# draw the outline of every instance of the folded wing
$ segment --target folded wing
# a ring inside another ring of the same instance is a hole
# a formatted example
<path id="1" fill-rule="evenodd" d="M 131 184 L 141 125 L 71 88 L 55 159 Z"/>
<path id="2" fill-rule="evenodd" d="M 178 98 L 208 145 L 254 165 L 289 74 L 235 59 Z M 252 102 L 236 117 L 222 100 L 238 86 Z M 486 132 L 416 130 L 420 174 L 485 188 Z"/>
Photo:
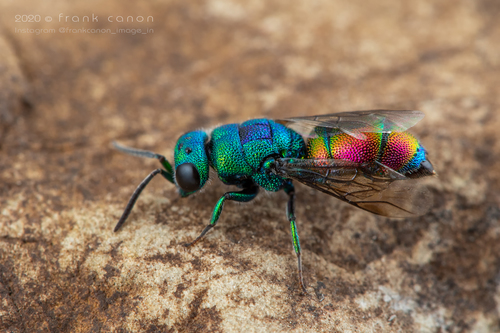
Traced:
<path id="1" fill-rule="evenodd" d="M 317 128 L 323 128 L 331 130 L 336 129 L 363 141 L 366 137 L 363 133 L 369 133 L 374 132 L 378 133 L 399 132 L 405 131 L 413 126 L 421 120 L 424 116 L 423 112 L 408 110 L 369 110 L 365 111 L 356 111 L 314 116 L 291 118 L 277 121 L 282 124 L 296 131 L 305 137 L 313 138 L 319 136 Z"/>
<path id="2" fill-rule="evenodd" d="M 296 180 L 308 186 L 328 194 L 357 207 L 376 214 L 389 217 L 412 217 L 424 214 L 430 207 L 432 199 L 431 194 L 419 179 L 410 179 L 382 165 L 378 166 L 378 172 L 374 175 L 372 166 L 363 165 L 344 160 L 324 159 L 295 159 L 283 158 L 276 160 L 275 173 L 283 177 Z"/>

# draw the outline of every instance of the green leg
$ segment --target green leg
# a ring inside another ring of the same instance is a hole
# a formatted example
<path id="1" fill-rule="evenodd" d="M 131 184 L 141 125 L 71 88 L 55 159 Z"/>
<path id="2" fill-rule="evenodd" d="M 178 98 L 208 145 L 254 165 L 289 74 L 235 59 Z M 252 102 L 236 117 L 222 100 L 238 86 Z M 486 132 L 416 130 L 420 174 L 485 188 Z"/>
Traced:
<path id="1" fill-rule="evenodd" d="M 205 228 L 199 236 L 192 242 L 185 245 L 187 247 L 191 246 L 195 244 L 209 231 L 217 224 L 219 218 L 226 200 L 230 200 L 240 202 L 248 202 L 254 199 L 257 195 L 259 190 L 259 186 L 251 186 L 253 187 L 246 188 L 241 191 L 237 192 L 228 192 L 223 195 L 219 200 L 214 208 L 210 222 Z"/>
<path id="2" fill-rule="evenodd" d="M 294 205 L 295 199 L 295 190 L 292 182 L 289 181 L 285 184 L 284 191 L 288 194 L 289 198 L 287 206 L 287 217 L 290 223 L 292 239 L 295 252 L 297 257 L 298 263 L 299 284 L 304 293 L 307 293 L 303 279 L 302 268 L 301 253 L 301 249 L 297 230 L 295 220 L 295 209 Z"/>

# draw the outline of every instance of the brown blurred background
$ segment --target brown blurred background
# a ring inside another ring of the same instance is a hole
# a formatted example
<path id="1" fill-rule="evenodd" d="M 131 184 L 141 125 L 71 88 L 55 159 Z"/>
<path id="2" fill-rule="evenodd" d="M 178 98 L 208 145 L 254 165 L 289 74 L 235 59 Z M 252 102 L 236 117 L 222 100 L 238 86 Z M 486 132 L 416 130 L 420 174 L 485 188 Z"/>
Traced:
<path id="1" fill-rule="evenodd" d="M 377 332 L 500 332 L 500 195 L 499 130 L 500 2 L 493 0 L 469 1 L 283 1 L 239 1 L 235 0 L 123 2 L 3 1 L 0 9 L 0 329 L 10 332 L 50 331 L 73 332 L 105 331 L 254 332 L 274 331 Z M 214 179 L 200 195 L 180 200 L 173 185 L 155 178 L 139 200 L 126 226 L 118 233 L 111 232 L 131 193 L 143 178 L 160 164 L 117 153 L 109 144 L 114 140 L 134 147 L 156 151 L 171 159 L 176 139 L 186 131 L 259 117 L 278 118 L 380 108 L 422 110 L 427 117 L 412 130 L 422 140 L 440 177 L 431 187 L 435 198 L 431 212 L 417 219 L 393 220 L 373 216 L 306 187 L 297 185 L 297 215 L 308 295 L 300 296 L 283 193 L 261 196 L 250 204 L 227 203 L 218 226 L 200 243 L 188 250 L 181 245 L 197 236 L 209 220 L 215 202 L 227 188 Z"/>

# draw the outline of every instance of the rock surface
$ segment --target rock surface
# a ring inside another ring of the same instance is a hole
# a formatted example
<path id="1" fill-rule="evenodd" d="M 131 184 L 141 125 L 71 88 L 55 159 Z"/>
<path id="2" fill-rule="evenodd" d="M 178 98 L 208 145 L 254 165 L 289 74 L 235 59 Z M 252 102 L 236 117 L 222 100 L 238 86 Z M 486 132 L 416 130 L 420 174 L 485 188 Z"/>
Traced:
<path id="1" fill-rule="evenodd" d="M 176 332 L 305 332 L 500 332 L 500 93 L 500 30 L 498 1 L 326 1 L 238 1 L 228 0 L 148 2 L 91 1 L 81 5 L 57 0 L 2 2 L 0 8 L 0 330 L 11 332 L 167 331 Z M 431 186 L 435 199 L 431 212 L 417 219 L 391 220 L 374 216 L 305 187 L 297 186 L 297 216 L 309 295 L 301 297 L 296 274 L 296 264 L 285 214 L 286 196 L 282 193 L 265 195 L 246 205 L 227 203 L 218 226 L 196 246 L 187 250 L 182 244 L 196 237 L 208 221 L 215 202 L 226 189 L 217 180 L 193 198 L 180 199 L 173 185 L 155 178 L 139 200 L 126 226 L 118 233 L 111 232 L 132 191 L 158 163 L 120 154 L 109 146 L 113 139 L 134 147 L 156 151 L 171 159 L 177 137 L 189 130 L 263 116 L 275 118 L 377 108 L 422 110 L 427 117 L 412 130 L 427 147 L 440 178 Z"/>

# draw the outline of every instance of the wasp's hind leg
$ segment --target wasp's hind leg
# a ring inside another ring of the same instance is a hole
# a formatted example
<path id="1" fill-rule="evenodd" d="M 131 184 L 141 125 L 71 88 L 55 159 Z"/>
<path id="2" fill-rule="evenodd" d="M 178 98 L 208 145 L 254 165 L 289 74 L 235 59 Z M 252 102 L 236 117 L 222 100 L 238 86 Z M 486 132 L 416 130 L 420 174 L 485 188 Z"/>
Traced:
<path id="1" fill-rule="evenodd" d="M 219 218 L 226 200 L 230 200 L 240 202 L 248 202 L 252 200 L 258 195 L 259 187 L 254 185 L 250 187 L 245 188 L 241 191 L 235 192 L 226 192 L 218 201 L 213 211 L 212 216 L 210 222 L 196 239 L 192 242 L 185 245 L 187 247 L 191 246 L 195 244 L 209 231 L 217 224 Z"/>
<path id="2" fill-rule="evenodd" d="M 289 198 L 286 211 L 287 217 L 290 223 L 292 239 L 295 252 L 297 257 L 298 263 L 298 267 L 299 283 L 301 288 L 303 292 L 307 294 L 307 293 L 303 279 L 302 268 L 301 253 L 301 249 L 297 230 L 295 220 L 295 191 L 293 183 L 289 179 L 284 187 L 284 191 L 288 194 Z"/>

